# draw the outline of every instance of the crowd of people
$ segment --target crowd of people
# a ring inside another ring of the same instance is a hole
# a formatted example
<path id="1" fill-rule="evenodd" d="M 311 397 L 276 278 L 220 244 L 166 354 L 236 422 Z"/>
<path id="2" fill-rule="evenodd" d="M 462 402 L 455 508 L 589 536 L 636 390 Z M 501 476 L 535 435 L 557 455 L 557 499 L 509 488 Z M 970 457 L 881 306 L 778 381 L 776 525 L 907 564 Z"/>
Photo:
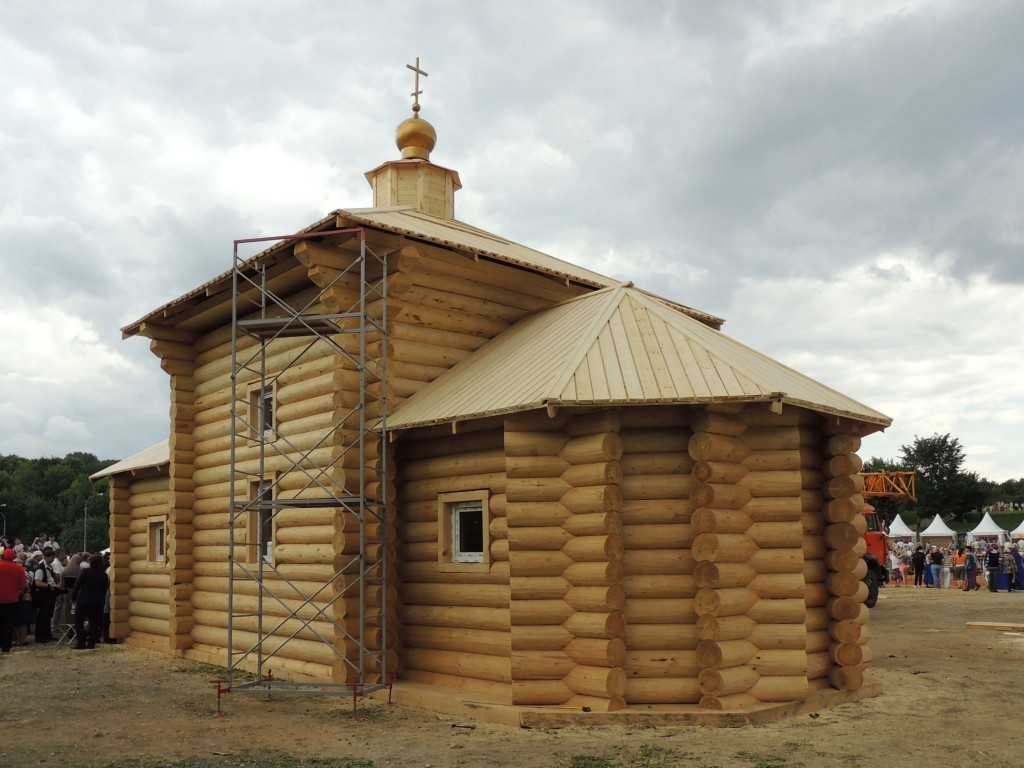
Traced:
<path id="1" fill-rule="evenodd" d="M 1024 539 L 1017 543 L 1007 542 L 1001 545 L 997 541 L 975 540 L 970 546 L 950 547 L 914 545 L 896 541 L 890 554 L 890 581 L 902 582 L 909 586 L 912 578 L 914 587 L 935 588 L 958 588 L 964 591 L 976 591 L 984 585 L 991 592 L 998 592 L 1002 586 L 1009 592 L 1024 591 Z"/>
<path id="2" fill-rule="evenodd" d="M 66 641 L 77 649 L 92 649 L 100 642 L 116 643 L 109 633 L 110 621 L 109 560 L 102 553 L 76 552 L 70 555 L 52 536 L 42 534 L 27 546 L 18 538 L 0 540 L 0 652 L 9 653 L 13 647 L 28 646 L 31 634 L 35 643 Z"/>

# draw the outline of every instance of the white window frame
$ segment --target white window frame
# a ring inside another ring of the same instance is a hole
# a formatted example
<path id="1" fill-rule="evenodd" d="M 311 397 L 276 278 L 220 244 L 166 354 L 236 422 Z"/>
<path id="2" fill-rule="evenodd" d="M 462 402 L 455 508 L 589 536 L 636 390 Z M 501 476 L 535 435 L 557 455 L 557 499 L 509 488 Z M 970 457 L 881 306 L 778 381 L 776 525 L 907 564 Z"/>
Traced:
<path id="1" fill-rule="evenodd" d="M 260 504 L 265 494 L 272 502 L 274 489 L 274 481 L 270 479 L 250 481 L 250 500 L 254 505 L 250 512 L 249 523 L 246 536 L 249 549 L 253 554 L 251 562 L 258 562 L 258 558 L 262 557 L 264 563 L 273 565 L 273 551 L 276 538 L 277 523 L 273 508 L 265 508 Z M 267 526 L 268 522 L 270 533 L 269 539 L 261 536 Z"/>
<path id="2" fill-rule="evenodd" d="M 250 428 L 254 437 L 262 435 L 262 439 L 272 441 L 277 439 L 277 425 L 276 388 L 274 383 L 270 383 L 263 386 L 254 386 L 250 389 L 248 397 L 248 412 Z"/>
<path id="3" fill-rule="evenodd" d="M 490 551 L 488 490 L 442 493 L 438 498 L 438 567 L 439 571 L 456 572 L 489 571 L 491 562 Z M 482 546 L 480 551 L 461 551 L 459 542 L 462 516 L 468 513 L 480 513 Z"/>
<path id="4" fill-rule="evenodd" d="M 147 557 L 147 563 L 156 566 L 164 566 L 167 561 L 167 516 L 152 516 L 147 519 L 148 548 Z"/>

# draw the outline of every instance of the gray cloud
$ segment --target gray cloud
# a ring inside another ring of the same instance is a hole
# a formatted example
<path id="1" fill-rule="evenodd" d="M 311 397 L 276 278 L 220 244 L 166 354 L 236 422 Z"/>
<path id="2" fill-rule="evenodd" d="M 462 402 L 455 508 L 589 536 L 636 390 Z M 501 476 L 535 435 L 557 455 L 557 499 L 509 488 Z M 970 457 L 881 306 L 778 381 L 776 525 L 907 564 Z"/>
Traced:
<path id="1" fill-rule="evenodd" d="M 598 2 L 486 4 L 469 1 L 223 4 L 191 1 L 132 4 L 16 1 L 0 5 L 0 74 L 9 85 L 0 96 L 0 263 L 6 307 L 25 328 L 58 309 L 93 336 L 82 359 L 56 325 L 30 344 L 5 349 L 0 406 L 11 427 L 0 450 L 26 454 L 58 452 L 78 440 L 111 457 L 145 446 L 166 428 L 166 381 L 142 340 L 120 343 L 117 328 L 229 268 L 233 239 L 294 231 L 336 208 L 371 204 L 363 172 L 396 155 L 392 129 L 408 115 L 412 77 L 404 65 L 419 55 L 425 70 L 423 113 L 439 131 L 435 162 L 460 171 L 459 218 L 726 317 L 728 333 L 896 416 L 897 424 L 879 445 L 897 447 L 901 436 L 959 430 L 987 473 L 1022 474 L 1020 455 L 1006 446 L 1020 420 L 1011 385 L 972 389 L 984 369 L 1021 351 L 1018 322 L 988 309 L 1011 301 L 1024 277 L 1021 213 L 1024 53 L 1017 39 L 1024 12 L 1018 3 L 795 3 Z M 25 382 L 63 356 L 72 393 Z"/>

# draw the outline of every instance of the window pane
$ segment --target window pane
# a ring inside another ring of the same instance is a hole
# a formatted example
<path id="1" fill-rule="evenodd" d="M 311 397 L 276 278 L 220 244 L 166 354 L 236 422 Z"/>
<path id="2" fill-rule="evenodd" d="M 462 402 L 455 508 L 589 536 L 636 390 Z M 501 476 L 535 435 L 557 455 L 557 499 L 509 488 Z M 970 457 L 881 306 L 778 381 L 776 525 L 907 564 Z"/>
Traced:
<path id="1" fill-rule="evenodd" d="M 473 502 L 463 502 L 454 506 L 452 510 L 452 532 L 453 536 L 452 557 L 453 562 L 483 562 L 484 537 L 482 508 L 480 504 Z"/>
<path id="2" fill-rule="evenodd" d="M 260 429 L 264 435 L 268 435 L 273 432 L 274 418 L 273 409 L 274 405 L 273 400 L 273 393 L 271 389 L 267 388 L 262 391 L 260 418 Z"/>
<path id="3" fill-rule="evenodd" d="M 459 510 L 459 535 L 458 548 L 462 553 L 477 552 L 482 552 L 483 546 L 482 512 L 478 509 L 473 510 Z"/>
<path id="4" fill-rule="evenodd" d="M 267 481 L 261 481 L 259 485 L 259 499 L 260 505 L 258 510 L 260 529 L 260 555 L 268 562 L 271 558 L 273 543 L 273 507 L 263 505 L 273 501 L 271 484 Z"/>

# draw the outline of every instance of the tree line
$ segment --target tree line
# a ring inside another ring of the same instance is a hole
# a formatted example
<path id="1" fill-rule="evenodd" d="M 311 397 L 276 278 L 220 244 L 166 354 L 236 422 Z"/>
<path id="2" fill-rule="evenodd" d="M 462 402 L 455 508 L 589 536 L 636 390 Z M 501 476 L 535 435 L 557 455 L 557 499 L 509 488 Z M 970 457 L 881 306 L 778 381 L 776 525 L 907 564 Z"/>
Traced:
<path id="1" fill-rule="evenodd" d="M 916 436 L 912 444 L 901 446 L 899 458 L 894 460 L 874 457 L 864 463 L 864 472 L 892 471 L 915 471 L 916 477 L 917 501 L 885 499 L 870 499 L 871 503 L 890 521 L 899 513 L 907 523 L 939 514 L 945 521 L 975 522 L 981 519 L 983 508 L 998 503 L 1024 505 L 1024 477 L 997 483 L 981 477 L 976 472 L 964 470 L 965 454 L 959 440 L 948 434 L 926 437 Z"/>
<path id="2" fill-rule="evenodd" d="M 28 459 L 13 455 L 0 455 L 0 526 L 5 526 L 8 537 L 19 537 L 26 545 L 41 533 L 52 534 L 69 551 L 77 551 L 85 544 L 85 549 L 94 553 L 109 546 L 108 498 L 108 483 L 106 478 L 93 483 L 88 476 L 112 464 L 115 460 L 100 460 L 91 453 L 75 452 L 62 457 Z"/>

